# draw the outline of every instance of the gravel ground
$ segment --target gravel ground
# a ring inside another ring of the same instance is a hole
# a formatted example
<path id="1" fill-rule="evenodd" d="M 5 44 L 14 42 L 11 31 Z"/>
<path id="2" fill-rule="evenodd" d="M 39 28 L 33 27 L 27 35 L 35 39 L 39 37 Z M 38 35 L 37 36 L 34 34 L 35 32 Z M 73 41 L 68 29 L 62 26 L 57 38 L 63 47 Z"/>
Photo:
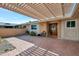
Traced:
<path id="1" fill-rule="evenodd" d="M 13 46 L 7 41 L 3 39 L 4 40 L 0 39 L 2 40 L 0 43 L 0 54 L 3 54 L 4 53 L 12 50 L 16 48 Z"/>

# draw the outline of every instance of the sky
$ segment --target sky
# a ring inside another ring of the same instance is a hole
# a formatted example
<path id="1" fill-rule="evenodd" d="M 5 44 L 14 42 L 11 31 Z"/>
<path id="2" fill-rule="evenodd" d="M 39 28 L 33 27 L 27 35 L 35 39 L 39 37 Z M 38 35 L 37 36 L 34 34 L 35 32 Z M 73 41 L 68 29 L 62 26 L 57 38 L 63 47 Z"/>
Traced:
<path id="1" fill-rule="evenodd" d="M 0 22 L 9 23 L 20 24 L 25 23 L 31 21 L 37 21 L 37 19 L 32 18 L 18 13 L 16 12 L 11 11 L 3 8 L 0 8 Z"/>

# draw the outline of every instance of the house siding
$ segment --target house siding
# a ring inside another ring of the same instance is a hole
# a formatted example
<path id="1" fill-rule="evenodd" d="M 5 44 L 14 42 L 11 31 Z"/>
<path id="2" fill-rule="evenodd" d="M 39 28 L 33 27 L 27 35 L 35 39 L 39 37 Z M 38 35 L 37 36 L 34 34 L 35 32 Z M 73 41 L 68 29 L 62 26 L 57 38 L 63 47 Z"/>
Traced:
<path id="1" fill-rule="evenodd" d="M 79 20 L 75 19 L 76 23 L 76 27 L 74 28 L 68 28 L 67 29 L 66 24 L 68 20 L 63 20 L 61 23 L 61 39 L 62 39 L 75 40 L 79 40 Z M 73 20 L 74 20 L 74 19 L 73 18 Z"/>
<path id="2" fill-rule="evenodd" d="M 41 33 L 40 32 L 39 29 L 40 31 L 39 27 L 40 28 L 38 23 L 32 23 L 27 26 L 27 30 L 30 32 L 32 31 L 36 33 L 37 34 Z M 37 29 L 35 30 L 31 29 L 31 25 L 36 25 L 37 27 Z"/>
<path id="3" fill-rule="evenodd" d="M 39 34 L 43 32 L 44 31 L 46 31 L 47 32 L 47 36 L 48 34 L 48 24 L 53 23 L 57 23 L 57 34 L 58 32 L 57 38 L 60 39 L 73 40 L 79 40 L 79 19 L 72 19 L 70 20 L 75 20 L 76 22 L 76 27 L 72 28 L 68 28 L 66 25 L 67 21 L 69 21 L 69 19 L 65 19 L 67 20 L 61 20 L 48 22 L 44 22 L 34 23 L 36 24 L 33 23 L 28 26 L 28 30 L 30 31 L 34 31 L 38 33 L 36 34 Z M 37 30 L 31 30 L 31 25 L 37 25 Z"/>

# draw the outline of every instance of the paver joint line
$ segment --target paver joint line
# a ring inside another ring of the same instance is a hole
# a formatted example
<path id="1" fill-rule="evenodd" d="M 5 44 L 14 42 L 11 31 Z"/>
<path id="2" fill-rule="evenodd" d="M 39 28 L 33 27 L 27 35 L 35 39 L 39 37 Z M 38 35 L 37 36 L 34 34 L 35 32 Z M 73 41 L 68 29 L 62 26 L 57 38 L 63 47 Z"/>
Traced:
<path id="1" fill-rule="evenodd" d="M 39 47 L 35 47 L 35 46 L 33 46 L 27 49 L 28 49 L 15 56 L 60 56 L 58 54 L 55 53 Z M 34 47 L 35 49 L 33 49 Z M 32 51 L 30 51 L 31 49 Z M 33 49 L 33 50 L 32 49 Z M 30 52 L 29 51 L 30 51 Z"/>

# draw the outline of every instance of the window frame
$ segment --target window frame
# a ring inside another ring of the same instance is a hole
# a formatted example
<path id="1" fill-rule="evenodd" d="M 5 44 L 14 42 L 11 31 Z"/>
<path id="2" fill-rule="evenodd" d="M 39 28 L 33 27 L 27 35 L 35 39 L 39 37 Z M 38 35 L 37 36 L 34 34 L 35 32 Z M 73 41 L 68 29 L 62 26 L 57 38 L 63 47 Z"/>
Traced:
<path id="1" fill-rule="evenodd" d="M 76 28 L 76 20 L 67 20 L 66 23 L 66 28 L 70 28 Z M 72 27 L 71 23 L 72 24 L 71 22 L 74 21 L 75 21 L 75 23 L 74 27 Z M 70 22 L 70 23 L 69 27 L 67 25 L 68 22 Z"/>
<path id="2" fill-rule="evenodd" d="M 37 25 L 31 25 L 31 30 L 37 30 Z M 34 29 L 33 26 L 36 26 Z"/>

